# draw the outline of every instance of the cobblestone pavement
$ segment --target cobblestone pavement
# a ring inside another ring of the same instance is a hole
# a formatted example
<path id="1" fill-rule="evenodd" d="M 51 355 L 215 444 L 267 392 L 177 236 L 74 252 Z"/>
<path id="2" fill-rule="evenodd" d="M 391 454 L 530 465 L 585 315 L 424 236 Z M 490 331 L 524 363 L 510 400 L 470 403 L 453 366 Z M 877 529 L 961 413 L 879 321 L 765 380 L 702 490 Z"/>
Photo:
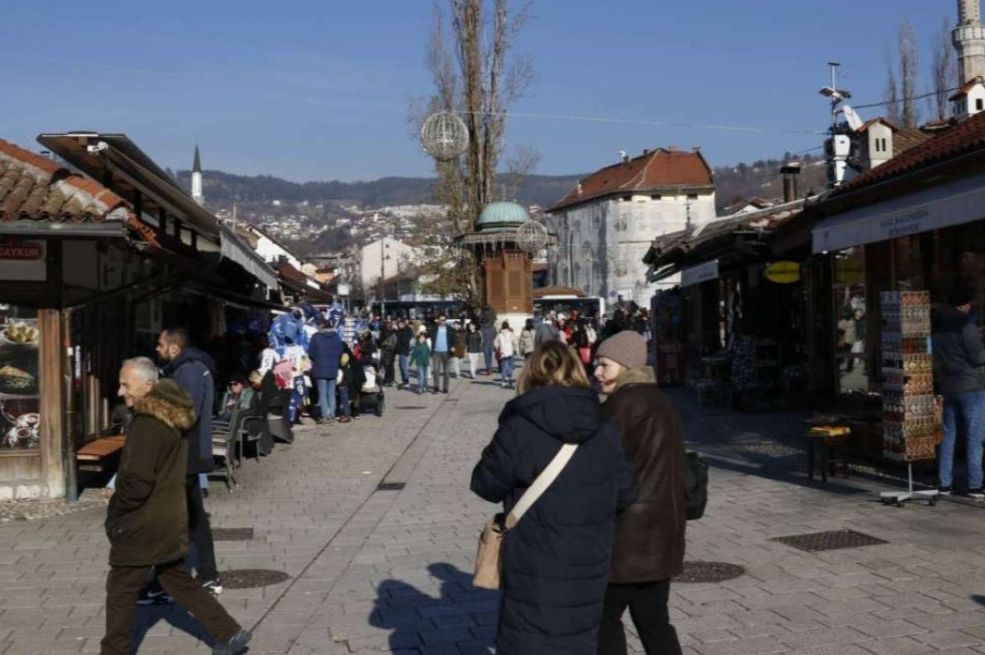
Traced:
<path id="1" fill-rule="evenodd" d="M 207 503 L 217 528 L 253 527 L 253 540 L 216 542 L 221 569 L 264 568 L 288 573 L 288 581 L 260 589 L 228 589 L 221 597 L 225 606 L 256 635 L 250 652 L 299 655 L 385 652 L 410 653 L 489 653 L 496 624 L 497 594 L 471 588 L 468 577 L 479 527 L 494 508 L 467 492 L 470 470 L 492 433 L 498 412 L 509 393 L 484 380 L 454 382 L 451 395 L 419 395 L 390 392 L 386 417 L 366 417 L 349 425 L 303 429 L 292 446 L 280 445 L 271 458 L 243 464 L 240 487 L 232 495 L 214 485 Z M 724 583 L 674 584 L 671 611 L 688 653 L 706 655 L 776 653 L 856 654 L 985 653 L 985 507 L 956 502 L 893 508 L 878 503 L 874 492 L 887 484 L 856 477 L 820 483 L 806 481 L 803 457 L 796 439 L 803 417 L 795 413 L 734 415 L 696 408 L 685 394 L 674 393 L 684 412 L 689 441 L 707 453 L 712 466 L 711 499 L 705 518 L 689 525 L 687 559 L 741 564 L 746 574 Z M 100 509 L 65 516 L 0 525 L 0 654 L 93 653 L 101 635 L 106 549 Z M 145 634 L 140 653 L 203 653 L 186 618 L 175 608 Z M 810 553 L 770 540 L 775 537 L 846 528 L 882 539 L 883 545 Z"/>

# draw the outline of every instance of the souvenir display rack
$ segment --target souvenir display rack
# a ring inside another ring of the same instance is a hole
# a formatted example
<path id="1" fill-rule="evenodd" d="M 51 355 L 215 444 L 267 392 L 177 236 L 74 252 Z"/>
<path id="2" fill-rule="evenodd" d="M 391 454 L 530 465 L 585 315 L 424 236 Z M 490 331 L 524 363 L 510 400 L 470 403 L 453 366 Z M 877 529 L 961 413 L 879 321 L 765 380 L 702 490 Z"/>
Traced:
<path id="1" fill-rule="evenodd" d="M 912 462 L 935 458 L 940 435 L 940 409 L 933 392 L 933 379 L 930 337 L 930 297 L 927 291 L 892 291 L 881 293 L 882 335 L 883 454 L 886 459 L 908 463 L 908 490 L 901 492 L 882 492 L 882 500 L 899 505 L 906 501 L 919 498 L 936 504 L 937 491 L 913 491 Z"/>

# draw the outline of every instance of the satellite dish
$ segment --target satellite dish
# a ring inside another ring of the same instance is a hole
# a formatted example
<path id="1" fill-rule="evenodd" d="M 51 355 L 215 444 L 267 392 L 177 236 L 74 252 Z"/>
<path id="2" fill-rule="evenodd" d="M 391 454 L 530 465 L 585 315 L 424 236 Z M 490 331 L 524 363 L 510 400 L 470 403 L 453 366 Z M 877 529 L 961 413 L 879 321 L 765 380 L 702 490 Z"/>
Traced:
<path id="1" fill-rule="evenodd" d="M 863 124 L 863 122 L 855 110 L 848 105 L 843 103 L 841 107 L 841 111 L 843 114 L 845 119 L 849 126 L 853 131 L 857 131 Z"/>
<path id="2" fill-rule="evenodd" d="M 464 121 L 456 114 L 452 112 L 441 112 L 429 115 L 421 127 L 421 141 L 424 148 L 431 156 L 440 161 L 448 161 L 457 157 L 466 151 L 469 142 L 468 129 Z"/>

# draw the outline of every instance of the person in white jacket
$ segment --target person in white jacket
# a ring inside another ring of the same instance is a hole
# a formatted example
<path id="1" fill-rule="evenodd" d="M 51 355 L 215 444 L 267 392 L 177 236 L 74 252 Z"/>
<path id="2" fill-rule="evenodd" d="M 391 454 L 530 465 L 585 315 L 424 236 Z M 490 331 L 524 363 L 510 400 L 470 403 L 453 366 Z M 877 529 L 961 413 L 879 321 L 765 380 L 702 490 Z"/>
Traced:
<path id="1" fill-rule="evenodd" d="M 508 321 L 503 321 L 501 328 L 494 341 L 494 347 L 497 354 L 501 376 L 501 384 L 504 389 L 512 387 L 512 378 L 514 366 L 514 359 L 517 349 L 517 340 L 515 334 L 511 328 Z"/>

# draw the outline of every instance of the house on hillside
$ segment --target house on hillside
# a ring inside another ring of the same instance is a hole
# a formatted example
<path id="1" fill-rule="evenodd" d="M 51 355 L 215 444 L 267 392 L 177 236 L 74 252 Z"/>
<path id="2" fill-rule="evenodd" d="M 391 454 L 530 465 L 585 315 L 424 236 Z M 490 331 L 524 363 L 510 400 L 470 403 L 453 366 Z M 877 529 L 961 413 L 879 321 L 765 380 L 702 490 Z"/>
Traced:
<path id="1" fill-rule="evenodd" d="M 671 147 L 643 151 L 642 155 L 632 158 L 622 152 L 620 162 L 605 167 L 583 179 L 554 206 L 546 211 L 545 224 L 557 240 L 557 256 L 549 259 L 549 284 L 578 288 L 588 296 L 604 297 L 609 304 L 622 299 L 647 305 L 655 287 L 647 282 L 647 267 L 642 261 L 653 239 L 663 234 L 701 225 L 715 218 L 715 190 L 712 172 L 699 150 L 683 151 Z M 677 280 L 667 279 L 658 284 L 672 286 Z"/>

